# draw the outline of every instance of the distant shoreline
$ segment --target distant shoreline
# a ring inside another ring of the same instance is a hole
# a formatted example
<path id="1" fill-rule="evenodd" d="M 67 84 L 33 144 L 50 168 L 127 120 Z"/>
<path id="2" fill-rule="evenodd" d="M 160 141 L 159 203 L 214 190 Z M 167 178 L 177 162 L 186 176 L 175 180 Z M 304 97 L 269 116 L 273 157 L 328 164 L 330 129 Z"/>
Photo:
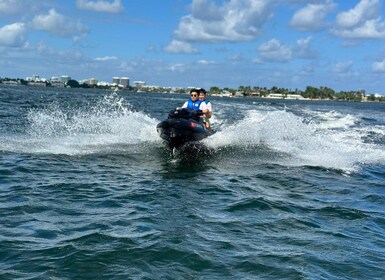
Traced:
<path id="1" fill-rule="evenodd" d="M 208 90 L 208 95 L 212 96 L 236 98 L 250 98 L 263 99 L 317 101 L 338 101 L 371 102 L 385 102 L 385 97 L 372 95 L 366 96 L 364 91 L 358 91 L 342 92 L 336 93 L 331 89 L 323 87 L 319 88 L 309 87 L 304 91 L 296 90 L 294 93 L 286 89 L 272 87 L 271 89 L 254 87 L 241 87 L 237 90 L 228 88 L 222 89 L 217 87 L 213 87 Z M 85 85 L 71 86 L 61 83 L 52 84 L 48 82 L 33 82 L 20 79 L 9 79 L 5 80 L 0 78 L 0 86 L 22 86 L 29 87 L 60 88 L 78 88 L 102 90 L 120 91 L 155 93 L 184 94 L 188 94 L 191 87 L 186 88 L 176 87 L 161 87 L 149 86 L 133 87 L 129 86 L 125 87 L 117 86 L 109 86 Z"/>

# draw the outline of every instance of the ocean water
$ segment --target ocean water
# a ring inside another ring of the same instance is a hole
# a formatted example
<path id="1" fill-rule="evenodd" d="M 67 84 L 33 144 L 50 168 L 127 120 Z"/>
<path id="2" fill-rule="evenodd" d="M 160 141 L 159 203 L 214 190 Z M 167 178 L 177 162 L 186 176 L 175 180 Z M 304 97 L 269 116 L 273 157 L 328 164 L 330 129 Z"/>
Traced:
<path id="1" fill-rule="evenodd" d="M 156 132 L 156 125 L 167 116 L 168 111 L 182 104 L 188 95 L 155 94 L 76 89 L 65 89 L 0 86 L 0 279 L 384 279 L 385 268 L 385 103 L 329 102 L 210 97 L 214 108 L 213 126 L 217 133 L 203 141 L 204 148 L 193 153 L 175 152 L 166 149 Z"/>

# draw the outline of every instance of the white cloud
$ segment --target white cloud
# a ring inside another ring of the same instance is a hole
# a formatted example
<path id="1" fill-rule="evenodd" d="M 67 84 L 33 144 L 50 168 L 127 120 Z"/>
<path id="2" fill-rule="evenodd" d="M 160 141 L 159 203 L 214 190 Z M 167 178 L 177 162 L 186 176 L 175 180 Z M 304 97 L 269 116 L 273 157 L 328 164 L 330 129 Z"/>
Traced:
<path id="1" fill-rule="evenodd" d="M 349 61 L 340 62 L 335 64 L 333 67 L 332 71 L 339 74 L 345 74 L 350 73 L 353 65 L 353 61 L 349 60 Z"/>
<path id="2" fill-rule="evenodd" d="M 219 9 L 214 2 L 211 2 L 207 0 L 194 0 L 196 1 L 192 1 L 191 8 L 192 13 L 194 17 L 194 18 L 202 20 L 211 20 L 209 21 L 216 20 L 221 20 L 221 14 Z"/>
<path id="3" fill-rule="evenodd" d="M 368 19 L 372 18 L 377 18 L 379 9 L 381 4 L 379 0 L 363 0 L 354 7 L 354 8 L 349 10 L 345 12 L 341 12 L 341 13 L 337 15 L 337 26 L 344 28 L 352 28 L 358 25 L 362 24 Z"/>
<path id="4" fill-rule="evenodd" d="M 43 57 L 52 62 L 55 61 L 59 60 L 68 59 L 68 61 L 76 61 L 78 64 L 81 60 L 85 60 L 85 56 L 78 50 L 62 50 L 60 51 L 54 48 L 47 46 L 44 42 L 40 42 L 35 46 L 30 46 L 29 50 L 35 50 L 37 54 L 38 54 Z"/>
<path id="5" fill-rule="evenodd" d="M 57 13 L 55 9 L 50 9 L 47 15 L 38 15 L 33 18 L 32 22 L 32 26 L 34 29 L 46 31 L 57 35 L 66 37 L 67 36 L 75 36 L 76 39 L 80 33 L 81 36 L 87 31 L 87 27 L 78 22 L 78 23 L 73 22 L 69 21 L 66 17 L 59 13 Z"/>
<path id="6" fill-rule="evenodd" d="M 293 52 L 294 52 L 296 57 L 303 58 L 315 58 L 317 54 L 317 53 L 310 45 L 313 38 L 310 36 L 305 39 L 301 39 L 297 40 L 296 45 L 297 46 L 293 47 Z"/>
<path id="7" fill-rule="evenodd" d="M 199 59 L 198 64 L 205 65 L 213 64 L 216 62 L 205 60 L 200 60 Z"/>
<path id="8" fill-rule="evenodd" d="M 12 14 L 10 13 L 15 13 L 21 10 L 23 6 L 21 0 L 0 0 L 0 13 L 7 13 Z"/>
<path id="9" fill-rule="evenodd" d="M 337 29 L 333 30 L 333 34 L 334 34 L 339 37 L 351 39 L 385 39 L 385 22 L 384 22 L 380 20 L 382 19 L 378 18 L 377 19 L 365 21 L 362 25 L 351 29 Z"/>
<path id="10" fill-rule="evenodd" d="M 271 40 L 265 43 L 261 44 L 258 48 L 259 53 L 260 55 L 260 59 L 261 61 L 272 62 L 285 62 L 291 59 L 292 57 L 292 51 L 290 47 L 290 46 L 281 43 L 279 40 L 275 39 L 271 39 Z"/>
<path id="11" fill-rule="evenodd" d="M 102 57 L 98 57 L 93 60 L 97 61 L 106 61 L 117 60 L 117 57 L 115 56 L 106 56 Z"/>
<path id="12" fill-rule="evenodd" d="M 266 0 L 234 0 L 226 1 L 222 6 L 217 7 L 214 1 L 210 0 L 193 0 L 192 5 L 192 14 L 183 17 L 180 22 L 175 34 L 178 39 L 184 41 L 195 41 L 218 42 L 223 41 L 230 42 L 255 40 L 261 33 L 262 26 L 271 15 L 270 8 L 273 2 Z"/>
<path id="13" fill-rule="evenodd" d="M 257 63 L 268 62 L 287 62 L 292 59 L 298 58 L 305 59 L 312 59 L 316 57 L 317 53 L 311 46 L 311 42 L 313 38 L 310 36 L 304 39 L 298 39 L 294 45 L 285 44 L 276 39 L 271 39 L 271 40 L 260 45 L 257 49 L 259 53 L 259 58 L 253 61 Z"/>
<path id="14" fill-rule="evenodd" d="M 347 11 L 339 13 L 336 20 L 337 27 L 331 31 L 333 34 L 339 37 L 353 39 L 385 39 L 385 22 L 381 18 L 380 14 L 382 3 L 380 0 L 361 0 L 355 7 Z"/>
<path id="15" fill-rule="evenodd" d="M 0 28 L 0 44 L 1 46 L 14 47 L 19 47 L 23 46 L 26 42 L 27 29 L 24 23 L 15 23 L 13 24 L 7 25 Z"/>
<path id="16" fill-rule="evenodd" d="M 111 3 L 110 1 L 99 0 L 95 1 L 81 0 L 76 0 L 76 4 L 79 9 L 88 10 L 96 12 L 117 13 L 123 12 L 124 11 L 124 7 L 121 2 L 121 0 L 115 0 Z"/>
<path id="17" fill-rule="evenodd" d="M 185 72 L 186 70 L 186 65 L 181 63 L 177 63 L 177 64 L 170 65 L 168 69 L 169 70 L 173 72 Z"/>
<path id="18" fill-rule="evenodd" d="M 375 72 L 385 72 L 385 58 L 383 61 L 375 62 L 373 63 L 372 67 L 372 71 Z"/>
<path id="19" fill-rule="evenodd" d="M 290 22 L 290 26 L 296 29 L 303 31 L 309 31 L 322 29 L 326 25 L 323 21 L 327 14 L 333 10 L 335 6 L 334 2 L 332 0 L 328 0 L 324 3 L 314 4 L 307 4 L 307 6 L 297 11 L 293 16 Z"/>
<path id="20" fill-rule="evenodd" d="M 191 44 L 184 42 L 176 40 L 173 40 L 164 50 L 167 52 L 172 53 L 176 53 L 193 54 L 198 53 L 198 50 L 192 47 Z"/>

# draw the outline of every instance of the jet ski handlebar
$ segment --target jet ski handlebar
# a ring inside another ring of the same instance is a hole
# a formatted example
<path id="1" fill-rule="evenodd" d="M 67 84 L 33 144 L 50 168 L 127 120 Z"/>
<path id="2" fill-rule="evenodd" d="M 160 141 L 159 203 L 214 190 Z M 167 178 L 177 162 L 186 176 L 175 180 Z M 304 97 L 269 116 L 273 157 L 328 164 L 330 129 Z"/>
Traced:
<path id="1" fill-rule="evenodd" d="M 182 118 L 185 119 L 192 119 L 199 120 L 200 118 L 203 114 L 202 110 L 195 110 L 187 108 L 177 108 L 169 112 L 168 117 L 170 119 Z"/>

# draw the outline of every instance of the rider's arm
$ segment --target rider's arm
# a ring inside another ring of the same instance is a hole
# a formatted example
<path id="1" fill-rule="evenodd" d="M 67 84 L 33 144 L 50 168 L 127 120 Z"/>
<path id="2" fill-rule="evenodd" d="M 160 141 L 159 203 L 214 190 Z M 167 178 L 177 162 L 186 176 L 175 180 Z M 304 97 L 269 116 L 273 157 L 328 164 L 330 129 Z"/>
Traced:
<path id="1" fill-rule="evenodd" d="M 206 117 L 207 118 L 211 118 L 212 114 L 212 107 L 210 102 L 206 103 L 201 103 L 204 104 L 204 110 L 201 110 L 205 113 Z"/>
<path id="2" fill-rule="evenodd" d="M 210 113 L 208 107 L 207 109 L 207 104 L 204 102 L 203 101 L 200 105 L 199 109 L 204 113 L 204 118 L 209 118 L 208 115 Z"/>

